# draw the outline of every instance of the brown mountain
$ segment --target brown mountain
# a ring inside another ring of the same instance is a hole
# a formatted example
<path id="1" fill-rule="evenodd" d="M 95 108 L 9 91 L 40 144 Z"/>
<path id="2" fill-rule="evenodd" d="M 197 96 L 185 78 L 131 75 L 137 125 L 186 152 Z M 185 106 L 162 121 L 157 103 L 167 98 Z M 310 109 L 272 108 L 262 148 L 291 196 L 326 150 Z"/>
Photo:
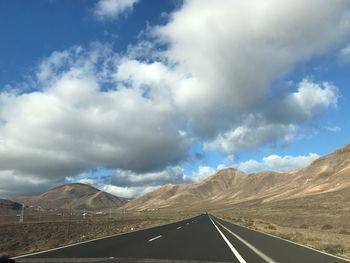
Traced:
<path id="1" fill-rule="evenodd" d="M 0 215 L 6 215 L 15 214 L 21 211 L 22 205 L 22 204 L 10 200 L 4 199 L 0 199 Z"/>
<path id="2" fill-rule="evenodd" d="M 85 209 L 90 210 L 94 210 L 108 208 L 116 208 L 124 205 L 127 201 L 126 199 L 112 195 L 103 191 L 101 191 L 89 185 L 80 183 L 75 183 L 71 184 L 68 184 L 56 187 L 42 194 L 37 196 L 27 197 L 19 197 L 14 200 L 31 206 L 39 206 L 43 208 L 48 208 L 52 209 L 57 208 L 70 208 L 77 210 L 81 210 Z"/>
<path id="3" fill-rule="evenodd" d="M 289 199 L 331 192 L 348 188 L 350 191 L 350 144 L 330 154 L 316 160 L 306 167 L 302 169 L 281 173 L 268 171 L 250 174 L 231 168 L 219 171 L 202 182 L 190 184 L 176 185 L 167 184 L 128 203 L 123 207 L 130 209 L 144 210 L 145 209 L 174 208 L 209 207 L 235 204 L 246 201 L 257 200 L 264 202 Z"/>

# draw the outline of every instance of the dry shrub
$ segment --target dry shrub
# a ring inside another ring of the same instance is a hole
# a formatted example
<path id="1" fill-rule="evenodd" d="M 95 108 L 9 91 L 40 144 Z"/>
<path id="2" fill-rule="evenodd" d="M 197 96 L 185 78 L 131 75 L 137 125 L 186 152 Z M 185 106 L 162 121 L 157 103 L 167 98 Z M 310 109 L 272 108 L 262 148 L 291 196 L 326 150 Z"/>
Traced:
<path id="1" fill-rule="evenodd" d="M 52 239 L 47 241 L 46 241 L 45 245 L 49 248 L 54 248 L 56 247 L 61 243 L 57 240 Z"/>
<path id="2" fill-rule="evenodd" d="M 244 223 L 245 226 L 250 227 L 254 226 L 254 221 L 252 220 L 246 220 Z"/>
<path id="3" fill-rule="evenodd" d="M 277 233 L 278 236 L 284 239 L 291 240 L 292 238 L 292 234 L 288 233 Z"/>
<path id="4" fill-rule="evenodd" d="M 345 229 L 341 229 L 339 232 L 339 234 L 350 235 L 350 231 Z"/>
<path id="5" fill-rule="evenodd" d="M 302 242 L 304 239 L 304 235 L 299 232 L 294 232 L 291 238 L 292 241 L 297 242 Z"/>
<path id="6" fill-rule="evenodd" d="M 304 235 L 299 232 L 295 232 L 293 233 L 277 233 L 278 236 L 282 238 L 296 242 L 300 242 L 305 241 Z"/>
<path id="7" fill-rule="evenodd" d="M 328 253 L 333 254 L 340 254 L 344 253 L 345 249 L 343 245 L 339 244 L 329 244 L 322 247 L 324 248 L 322 249 Z"/>
<path id="8" fill-rule="evenodd" d="M 276 226 L 272 224 L 268 224 L 265 228 L 271 230 L 277 230 Z"/>
<path id="9" fill-rule="evenodd" d="M 242 220 L 241 218 L 236 218 L 234 217 L 230 219 L 233 221 L 238 223 L 243 221 Z"/>
<path id="10" fill-rule="evenodd" d="M 309 227 L 309 225 L 305 224 L 303 224 L 299 226 L 299 228 L 304 229 L 308 229 Z"/>
<path id="11" fill-rule="evenodd" d="M 322 226 L 321 230 L 328 230 L 333 229 L 333 226 L 329 224 L 326 224 Z"/>

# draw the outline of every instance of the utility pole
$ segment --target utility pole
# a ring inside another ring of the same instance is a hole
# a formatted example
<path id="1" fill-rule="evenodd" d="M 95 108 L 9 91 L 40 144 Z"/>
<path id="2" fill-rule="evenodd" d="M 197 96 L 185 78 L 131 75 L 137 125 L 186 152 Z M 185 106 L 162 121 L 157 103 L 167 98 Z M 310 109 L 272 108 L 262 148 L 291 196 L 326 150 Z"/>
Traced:
<path id="1" fill-rule="evenodd" d="M 24 222 L 24 212 L 25 206 L 26 205 L 22 204 L 21 215 L 20 213 L 20 218 L 19 222 L 22 223 Z"/>

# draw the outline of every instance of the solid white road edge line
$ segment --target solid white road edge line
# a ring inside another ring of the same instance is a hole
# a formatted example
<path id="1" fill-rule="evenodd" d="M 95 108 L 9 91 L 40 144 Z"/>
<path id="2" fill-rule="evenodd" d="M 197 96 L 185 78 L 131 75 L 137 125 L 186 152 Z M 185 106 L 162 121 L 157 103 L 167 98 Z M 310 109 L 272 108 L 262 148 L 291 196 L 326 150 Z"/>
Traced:
<path id="1" fill-rule="evenodd" d="M 255 253 L 259 256 L 264 260 L 269 263 L 277 263 L 277 262 L 269 257 L 258 249 L 248 242 L 241 237 L 234 233 L 222 224 L 214 219 L 215 222 L 217 223 L 231 234 L 240 241 L 253 251 Z"/>
<path id="2" fill-rule="evenodd" d="M 160 235 L 158 236 L 148 240 L 148 242 L 151 242 L 162 237 L 162 235 Z"/>
<path id="3" fill-rule="evenodd" d="M 244 228 L 248 230 L 257 232 L 261 234 L 269 236 L 295 245 L 306 248 L 325 255 L 335 258 L 340 259 L 347 262 L 350 262 L 350 260 L 331 254 L 328 253 L 320 250 L 318 250 L 308 246 L 294 242 L 290 240 L 285 239 L 278 236 L 276 236 L 272 234 L 266 233 L 258 230 L 254 230 L 249 228 L 242 225 L 240 225 L 229 222 L 229 223 L 239 227 Z M 220 219 L 222 220 L 221 217 Z"/>
<path id="4" fill-rule="evenodd" d="M 222 237 L 233 253 L 236 257 L 240 263 L 247 263 L 239 253 L 229 241 L 221 231 L 211 218 L 209 215 L 209 218 Z"/>

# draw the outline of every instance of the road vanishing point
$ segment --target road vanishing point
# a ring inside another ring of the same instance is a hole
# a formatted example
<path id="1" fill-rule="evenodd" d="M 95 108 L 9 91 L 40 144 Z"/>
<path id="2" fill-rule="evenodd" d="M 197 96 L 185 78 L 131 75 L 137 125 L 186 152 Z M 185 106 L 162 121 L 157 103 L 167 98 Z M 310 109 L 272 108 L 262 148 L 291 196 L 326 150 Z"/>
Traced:
<path id="1" fill-rule="evenodd" d="M 192 218 L 155 227 L 83 242 L 58 248 L 13 258 L 18 262 L 38 262 L 42 263 L 51 262 L 217 262 L 258 263 L 262 262 L 297 263 L 342 263 L 350 261 L 337 257 L 270 235 L 259 232 L 234 224 L 227 222 L 208 214 L 203 214 Z"/>

